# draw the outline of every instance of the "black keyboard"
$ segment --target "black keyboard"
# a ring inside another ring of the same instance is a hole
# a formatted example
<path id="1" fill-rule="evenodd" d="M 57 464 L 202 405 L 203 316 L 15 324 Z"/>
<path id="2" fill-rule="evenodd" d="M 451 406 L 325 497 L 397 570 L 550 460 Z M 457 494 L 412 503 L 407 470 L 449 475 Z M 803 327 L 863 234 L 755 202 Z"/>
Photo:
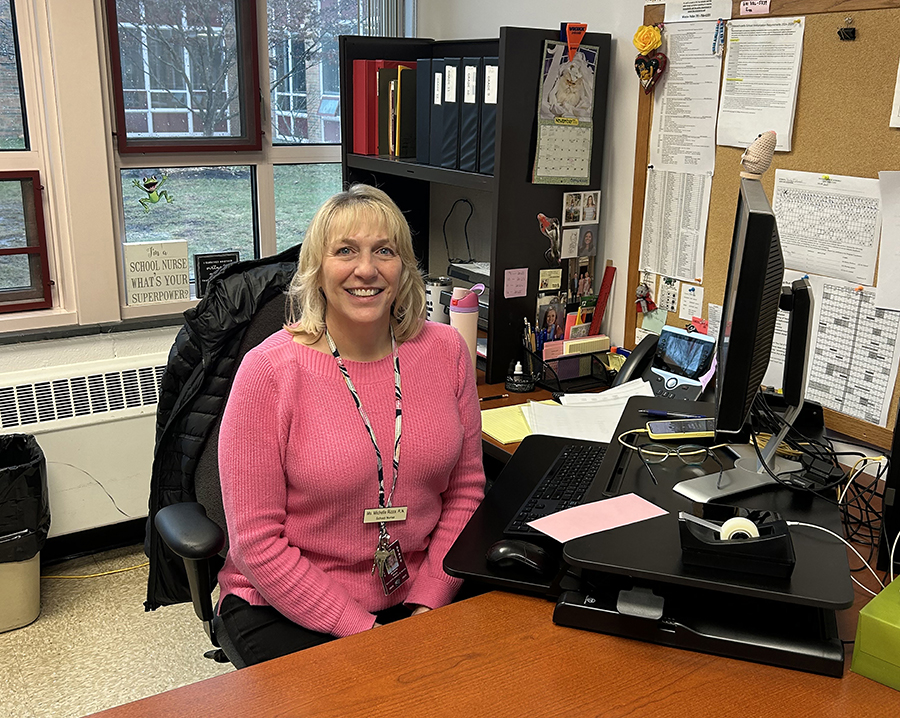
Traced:
<path id="1" fill-rule="evenodd" d="M 556 460 L 507 526 L 504 532 L 505 536 L 525 538 L 543 534 L 527 525 L 531 521 L 580 504 L 597 473 L 607 449 L 606 443 L 592 445 L 568 445 L 562 448 Z"/>

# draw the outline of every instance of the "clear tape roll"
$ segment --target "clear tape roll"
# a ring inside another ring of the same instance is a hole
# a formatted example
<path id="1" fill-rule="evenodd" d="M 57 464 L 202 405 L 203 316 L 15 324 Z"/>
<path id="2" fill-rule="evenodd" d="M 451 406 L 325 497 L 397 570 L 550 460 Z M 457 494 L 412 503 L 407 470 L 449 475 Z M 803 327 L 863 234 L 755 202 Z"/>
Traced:
<path id="1" fill-rule="evenodd" d="M 750 520 L 744 517 L 733 517 L 723 523 L 720 532 L 720 536 L 721 540 L 743 539 L 750 538 L 759 538 L 759 532 L 757 526 Z"/>

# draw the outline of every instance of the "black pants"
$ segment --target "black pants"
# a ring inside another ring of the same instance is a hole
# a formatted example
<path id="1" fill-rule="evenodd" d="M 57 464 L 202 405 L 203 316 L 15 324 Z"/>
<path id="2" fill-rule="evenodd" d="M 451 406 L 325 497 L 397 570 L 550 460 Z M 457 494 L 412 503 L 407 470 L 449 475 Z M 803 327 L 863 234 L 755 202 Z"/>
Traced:
<path id="1" fill-rule="evenodd" d="M 306 629 L 287 618 L 270 606 L 254 606 L 237 596 L 227 594 L 221 602 L 219 614 L 216 620 L 216 634 L 226 655 L 237 668 L 242 668 L 335 640 L 335 636 Z M 384 624 L 408 617 L 411 610 L 400 604 L 375 614 L 377 623 Z"/>
<path id="2" fill-rule="evenodd" d="M 237 668 L 242 668 L 335 640 L 335 636 L 306 629 L 290 620 L 270 606 L 254 606 L 234 595 L 226 595 L 221 602 L 219 613 L 215 620 L 216 635 L 226 655 Z M 411 610 L 400 604 L 376 613 L 377 622 L 383 625 L 410 616 Z M 489 589 L 467 581 L 457 595 L 456 602 L 477 595 Z"/>

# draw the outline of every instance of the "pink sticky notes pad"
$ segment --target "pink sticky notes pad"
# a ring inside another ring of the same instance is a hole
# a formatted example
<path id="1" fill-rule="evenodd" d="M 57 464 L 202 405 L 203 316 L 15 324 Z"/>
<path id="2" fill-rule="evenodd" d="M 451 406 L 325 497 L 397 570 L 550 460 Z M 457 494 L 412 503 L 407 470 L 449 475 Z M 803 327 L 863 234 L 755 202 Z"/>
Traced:
<path id="1" fill-rule="evenodd" d="M 565 542 L 575 538 L 664 515 L 668 512 L 635 494 L 631 493 L 570 508 L 533 521 L 529 525 L 561 542 Z"/>

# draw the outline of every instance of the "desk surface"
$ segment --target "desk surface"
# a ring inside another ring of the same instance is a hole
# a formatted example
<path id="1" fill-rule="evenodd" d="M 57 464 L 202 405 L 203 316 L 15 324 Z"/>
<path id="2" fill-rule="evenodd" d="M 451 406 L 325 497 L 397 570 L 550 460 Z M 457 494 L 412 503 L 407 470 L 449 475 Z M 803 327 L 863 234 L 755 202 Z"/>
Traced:
<path id="1" fill-rule="evenodd" d="M 829 718 L 897 716 L 900 711 L 900 693 L 846 670 L 843 680 L 691 652 L 557 626 L 551 620 L 553 604 L 538 598 L 495 592 L 256 666 L 221 676 L 102 712 L 104 718 L 231 715 L 251 717 L 282 716 L 327 716 L 335 718 L 455 715 L 505 717 L 640 716 L 644 718 L 706 715 L 725 716 L 780 716 Z"/>

